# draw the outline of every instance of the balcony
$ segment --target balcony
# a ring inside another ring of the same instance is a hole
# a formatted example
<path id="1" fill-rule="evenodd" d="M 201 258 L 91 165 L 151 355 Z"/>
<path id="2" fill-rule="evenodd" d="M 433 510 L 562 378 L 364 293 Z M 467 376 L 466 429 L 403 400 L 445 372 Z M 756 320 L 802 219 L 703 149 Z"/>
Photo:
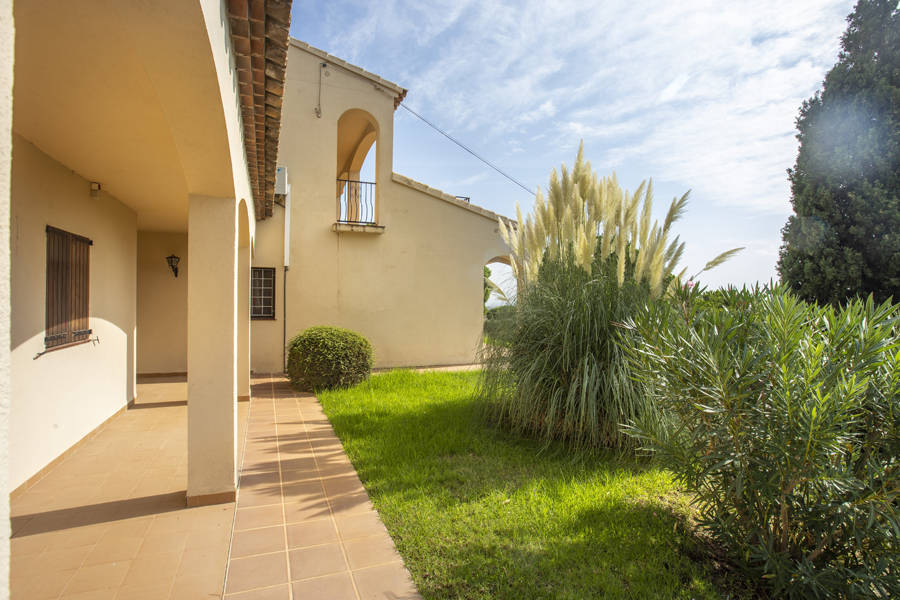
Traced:
<path id="1" fill-rule="evenodd" d="M 354 232 L 383 233 L 384 227 L 377 224 L 375 205 L 376 201 L 376 183 L 349 179 L 341 179 L 336 179 L 337 187 L 337 220 L 333 227 L 335 232 Z"/>
<path id="2" fill-rule="evenodd" d="M 375 183 L 345 179 L 337 179 L 338 191 L 338 217 L 337 222 L 343 224 L 376 225 L 375 212 Z"/>

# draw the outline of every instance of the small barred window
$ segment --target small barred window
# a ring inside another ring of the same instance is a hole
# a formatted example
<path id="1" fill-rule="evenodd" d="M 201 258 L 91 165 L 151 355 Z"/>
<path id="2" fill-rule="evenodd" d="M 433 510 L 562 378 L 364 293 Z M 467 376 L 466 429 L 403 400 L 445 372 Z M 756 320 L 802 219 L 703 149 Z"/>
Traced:
<path id="1" fill-rule="evenodd" d="M 263 268 L 253 267 L 251 277 L 251 319 L 275 319 L 275 268 Z"/>

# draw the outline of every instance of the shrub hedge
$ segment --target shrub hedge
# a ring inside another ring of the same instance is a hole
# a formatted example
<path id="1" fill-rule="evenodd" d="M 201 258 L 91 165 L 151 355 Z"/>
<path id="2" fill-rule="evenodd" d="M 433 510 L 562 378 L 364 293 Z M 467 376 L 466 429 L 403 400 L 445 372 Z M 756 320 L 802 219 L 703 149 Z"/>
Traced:
<path id="1" fill-rule="evenodd" d="M 315 326 L 305 330 L 290 340 L 288 346 L 288 373 L 293 386 L 302 391 L 314 391 L 347 387 L 358 384 L 369 377 L 374 361 L 374 351 L 369 341 L 361 335 L 352 331 L 335 327 L 323 326 Z"/>

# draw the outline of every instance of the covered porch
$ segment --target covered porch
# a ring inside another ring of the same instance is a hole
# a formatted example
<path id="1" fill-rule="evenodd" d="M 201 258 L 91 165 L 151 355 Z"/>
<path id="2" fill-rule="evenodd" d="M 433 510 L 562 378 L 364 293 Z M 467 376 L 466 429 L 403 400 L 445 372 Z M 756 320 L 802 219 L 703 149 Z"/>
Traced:
<path id="1" fill-rule="evenodd" d="M 257 218 L 264 218 L 271 200 L 280 110 L 278 64 L 284 65 L 290 9 L 289 0 L 211 0 L 122 3 L 54 1 L 16 4 L 11 203 L 12 238 L 10 488 L 24 490 L 67 461 L 72 450 L 132 402 L 144 403 L 136 384 L 141 363 L 152 353 L 181 356 L 177 373 L 186 374 L 182 444 L 169 445 L 157 460 L 169 460 L 164 482 L 145 480 L 146 498 L 182 491 L 181 503 L 192 506 L 234 501 L 237 487 L 238 399 L 250 398 L 250 268 Z M 183 246 L 157 254 L 138 243 L 142 236 L 182 240 Z M 68 248 L 71 239 L 81 244 L 76 253 Z M 169 496 L 145 501 L 176 502 Z M 177 256 L 180 270 L 166 261 Z M 120 462 L 118 469 L 136 468 Z"/>

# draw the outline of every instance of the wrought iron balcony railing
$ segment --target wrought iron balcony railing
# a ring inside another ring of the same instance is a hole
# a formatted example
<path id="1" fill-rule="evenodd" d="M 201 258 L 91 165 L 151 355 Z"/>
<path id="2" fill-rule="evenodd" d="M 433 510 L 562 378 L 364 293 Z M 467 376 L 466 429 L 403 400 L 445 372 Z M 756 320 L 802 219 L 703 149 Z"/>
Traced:
<path id="1" fill-rule="evenodd" d="M 338 223 L 370 225 L 375 224 L 375 182 L 368 182 L 345 179 L 337 179 L 339 210 Z"/>

